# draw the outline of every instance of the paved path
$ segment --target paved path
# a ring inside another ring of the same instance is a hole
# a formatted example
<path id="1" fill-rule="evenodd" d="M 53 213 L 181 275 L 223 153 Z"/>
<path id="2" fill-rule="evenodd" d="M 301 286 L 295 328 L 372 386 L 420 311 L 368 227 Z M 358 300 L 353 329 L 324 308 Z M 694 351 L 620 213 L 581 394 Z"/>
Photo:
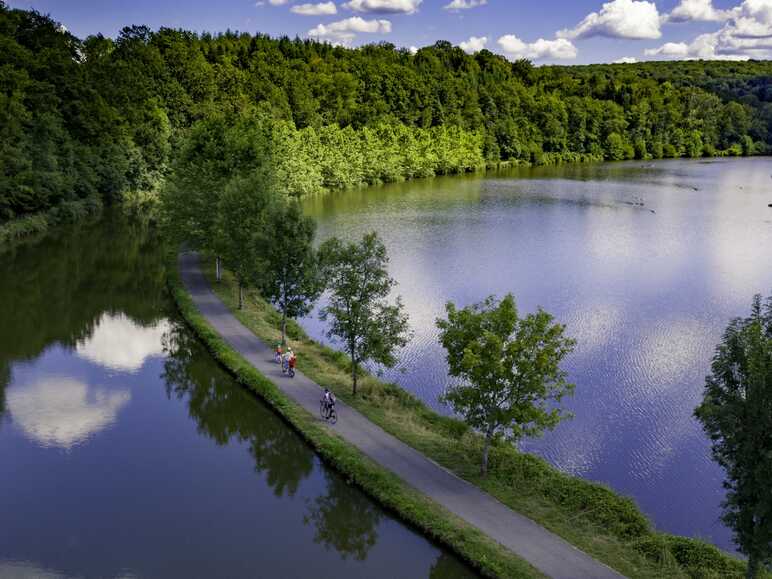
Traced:
<path id="1" fill-rule="evenodd" d="M 340 400 L 337 405 L 339 420 L 332 429 L 375 461 L 395 473 L 406 482 L 523 558 L 545 574 L 556 579 L 604 578 L 618 578 L 622 576 L 529 519 L 515 512 L 483 491 L 461 479 L 386 432 Z M 278 365 L 274 362 L 272 348 L 258 340 L 251 331 L 241 324 L 213 292 L 200 269 L 197 254 L 185 253 L 178 258 L 183 282 L 201 313 L 226 341 L 285 393 L 313 415 L 318 415 L 321 388 L 298 371 L 292 380 L 282 374 Z"/>

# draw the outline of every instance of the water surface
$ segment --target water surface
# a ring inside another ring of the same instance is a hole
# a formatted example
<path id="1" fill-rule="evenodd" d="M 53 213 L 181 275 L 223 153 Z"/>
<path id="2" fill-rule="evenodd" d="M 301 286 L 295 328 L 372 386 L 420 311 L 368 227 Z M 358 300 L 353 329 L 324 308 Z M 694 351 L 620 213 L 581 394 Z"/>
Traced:
<path id="1" fill-rule="evenodd" d="M 631 162 L 528 169 L 482 178 L 447 178 L 412 182 L 323 197 L 309 202 L 306 210 L 320 221 L 320 238 L 336 235 L 351 239 L 376 229 L 389 247 L 391 273 L 398 281 L 416 337 L 401 354 L 399 367 L 384 374 L 439 410 L 449 412 L 436 401 L 448 384 L 447 370 L 434 321 L 443 314 L 446 300 L 465 305 L 512 291 L 522 313 L 542 306 L 564 323 L 579 345 L 564 366 L 577 386 L 575 396 L 565 404 L 576 416 L 539 440 L 523 444 L 565 471 L 607 483 L 617 490 L 633 497 L 659 528 L 675 533 L 701 537 L 732 550 L 730 533 L 719 521 L 723 473 L 710 459 L 708 441 L 691 413 L 701 398 L 704 381 L 716 343 L 731 317 L 747 315 L 754 293 L 772 294 L 772 185 L 772 159 L 757 158 L 708 161 Z M 324 326 L 312 317 L 303 322 L 313 336 L 324 340 Z"/>
<path id="2" fill-rule="evenodd" d="M 292 430 L 219 368 L 176 315 L 164 290 L 164 267 L 159 241 L 144 229 L 111 217 L 97 226 L 80 228 L 45 242 L 0 257 L 0 551 L 0 576 L 5 577 L 416 577 L 473 577 L 472 573 L 455 558 L 400 523 L 325 466 Z"/>

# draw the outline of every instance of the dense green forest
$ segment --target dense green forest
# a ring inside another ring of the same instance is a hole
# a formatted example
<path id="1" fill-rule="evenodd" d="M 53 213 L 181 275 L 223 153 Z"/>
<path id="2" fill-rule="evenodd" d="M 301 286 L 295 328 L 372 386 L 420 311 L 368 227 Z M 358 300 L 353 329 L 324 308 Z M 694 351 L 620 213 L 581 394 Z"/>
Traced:
<path id="1" fill-rule="evenodd" d="M 256 112 L 270 123 L 278 158 L 283 160 L 288 192 L 295 195 L 406 178 L 467 171 L 498 163 L 548 163 L 566 161 L 765 153 L 772 149 L 772 62 L 660 62 L 572 67 L 535 67 L 526 61 L 511 62 L 486 50 L 470 56 L 443 40 L 414 54 L 386 43 L 350 49 L 312 41 L 228 32 L 216 35 L 134 26 L 124 28 L 115 40 L 98 35 L 79 40 L 50 18 L 33 11 L 12 10 L 0 1 L 0 224 L 57 207 L 66 216 L 87 207 L 161 189 L 193 126 L 216 119 L 222 124 Z"/>

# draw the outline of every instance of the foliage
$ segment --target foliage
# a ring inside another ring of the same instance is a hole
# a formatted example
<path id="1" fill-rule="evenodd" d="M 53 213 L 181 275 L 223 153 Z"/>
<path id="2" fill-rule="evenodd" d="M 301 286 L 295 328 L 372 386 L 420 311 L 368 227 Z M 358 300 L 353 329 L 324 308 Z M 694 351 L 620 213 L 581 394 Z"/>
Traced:
<path id="1" fill-rule="evenodd" d="M 413 54 L 386 43 L 350 49 L 312 41 L 228 32 L 216 35 L 163 28 L 154 32 L 143 26 L 125 27 L 114 40 L 98 35 L 79 40 L 46 15 L 12 8 L 0 2 L 0 223 L 77 199 L 98 198 L 107 203 L 123 199 L 126 192 L 158 192 L 180 161 L 194 157 L 203 161 L 199 171 L 189 165 L 177 182 L 196 185 L 195 174 L 203 177 L 200 187 L 216 184 L 219 170 L 229 165 L 218 147 L 217 129 L 259 109 L 271 122 L 270 138 L 277 155 L 277 176 L 284 192 L 296 196 L 373 183 L 474 170 L 487 164 L 552 163 L 568 161 L 764 153 L 772 146 L 772 93 L 767 89 L 772 62 L 682 62 L 570 67 L 534 67 L 526 61 L 511 62 L 486 50 L 470 55 L 442 40 Z"/>
<path id="2" fill-rule="evenodd" d="M 450 376 L 463 380 L 448 390 L 442 397 L 473 427 L 484 433 L 485 439 L 481 468 L 481 475 L 487 474 L 489 444 L 501 434 L 513 442 L 525 436 L 533 436 L 555 427 L 565 415 L 557 405 L 565 394 L 572 394 L 574 386 L 566 381 L 566 374 L 558 365 L 573 350 L 575 341 L 563 335 L 564 327 L 553 322 L 552 316 L 541 309 L 523 318 L 519 317 L 513 296 L 509 294 L 499 301 L 490 296 L 484 302 L 459 309 L 451 302 L 446 303 L 447 319 L 438 319 L 436 323 L 440 331 L 440 342 L 446 350 Z"/>
<path id="3" fill-rule="evenodd" d="M 396 282 L 388 274 L 387 267 L 388 259 L 385 246 L 375 232 L 365 235 L 360 243 L 345 244 L 335 237 L 324 242 L 319 250 L 322 269 L 330 293 L 328 302 L 320 313 L 320 319 L 329 321 L 328 337 L 340 339 L 351 360 L 352 390 L 356 396 L 358 375 L 362 364 L 371 361 L 390 367 L 396 363 L 395 350 L 406 345 L 409 338 L 408 321 L 399 296 L 393 306 L 386 301 Z"/>
<path id="4" fill-rule="evenodd" d="M 266 249 L 271 243 L 268 234 L 270 209 L 275 200 L 269 176 L 265 170 L 256 170 L 250 174 L 230 180 L 220 197 L 216 210 L 214 228 L 215 245 L 226 264 L 234 273 L 239 283 L 240 289 L 256 285 L 267 270 L 265 257 Z"/>
<path id="5" fill-rule="evenodd" d="M 299 204 L 295 200 L 284 204 L 277 204 L 278 208 L 270 214 L 269 239 L 263 256 L 266 266 L 259 283 L 262 295 L 276 306 L 282 312 L 282 344 L 286 343 L 286 318 L 294 319 L 306 315 L 311 311 L 313 304 L 323 290 L 323 283 L 319 270 L 317 257 L 312 245 L 316 225 L 314 220 L 302 214 Z"/>
<path id="6" fill-rule="evenodd" d="M 703 403 L 694 411 L 712 442 L 712 456 L 726 470 L 724 511 L 723 520 L 733 530 L 734 538 L 740 549 L 749 559 L 749 577 L 755 577 L 760 567 L 772 565 L 772 495 L 769 490 L 772 477 L 772 296 L 762 303 L 761 295 L 754 298 L 750 317 L 733 319 L 726 329 L 712 361 L 711 374 L 707 377 Z"/>

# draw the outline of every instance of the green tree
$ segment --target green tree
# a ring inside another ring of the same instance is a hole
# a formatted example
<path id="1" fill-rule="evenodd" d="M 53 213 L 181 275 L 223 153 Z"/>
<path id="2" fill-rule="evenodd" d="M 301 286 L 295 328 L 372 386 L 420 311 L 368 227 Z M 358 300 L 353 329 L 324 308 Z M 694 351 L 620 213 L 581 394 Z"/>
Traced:
<path id="1" fill-rule="evenodd" d="M 270 217 L 270 240 L 264 253 L 265 271 L 261 278 L 260 288 L 263 295 L 282 312 L 282 344 L 286 343 L 286 318 L 296 318 L 308 314 L 323 289 L 323 283 L 319 270 L 317 257 L 312 245 L 316 225 L 313 219 L 304 216 L 297 201 L 293 200 L 281 205 Z"/>
<path id="2" fill-rule="evenodd" d="M 388 275 L 387 266 L 388 258 L 385 246 L 374 231 L 364 236 L 361 242 L 344 244 L 337 238 L 328 239 L 319 249 L 320 261 L 325 281 L 330 293 L 328 302 L 320 311 L 320 319 L 330 322 L 328 337 L 341 340 L 351 360 L 353 395 L 357 394 L 357 383 L 360 366 L 367 361 L 373 361 L 390 368 L 396 363 L 395 350 L 406 345 L 410 335 L 408 319 L 399 296 L 393 305 L 386 300 L 397 282 Z"/>
<path id="3" fill-rule="evenodd" d="M 724 483 L 727 493 L 724 503 L 723 521 L 732 529 L 735 541 L 742 552 L 748 556 L 747 578 L 758 577 L 761 567 L 772 564 L 772 495 L 769 490 L 772 479 L 772 296 L 763 303 L 760 295 L 754 297 L 750 317 L 733 319 L 726 329 L 712 361 L 711 372 L 707 377 L 703 401 L 694 412 L 712 442 L 712 456 L 724 468 L 727 477 Z"/>
<path id="4" fill-rule="evenodd" d="M 567 415 L 556 405 L 564 396 L 573 392 L 574 385 L 566 381 L 566 374 L 560 367 L 560 363 L 573 349 L 575 341 L 564 336 L 564 326 L 553 322 L 553 317 L 541 309 L 523 318 L 519 317 L 514 298 L 510 293 L 500 301 L 491 296 L 484 301 L 459 310 L 451 301 L 446 304 L 447 319 L 438 319 L 436 323 L 440 331 L 440 342 L 446 350 L 450 376 L 462 380 L 442 396 L 471 426 L 480 430 L 485 436 L 480 474 L 487 475 L 489 446 L 500 435 L 514 442 L 524 436 L 534 436 L 554 427 Z"/>
<path id="5" fill-rule="evenodd" d="M 219 249 L 226 265 L 236 277 L 239 292 L 238 307 L 242 309 L 244 288 L 257 286 L 266 269 L 265 255 L 270 244 L 269 233 L 269 209 L 277 201 L 268 167 L 263 167 L 246 175 L 234 178 L 226 186 L 218 202 L 215 224 L 216 245 Z"/>

